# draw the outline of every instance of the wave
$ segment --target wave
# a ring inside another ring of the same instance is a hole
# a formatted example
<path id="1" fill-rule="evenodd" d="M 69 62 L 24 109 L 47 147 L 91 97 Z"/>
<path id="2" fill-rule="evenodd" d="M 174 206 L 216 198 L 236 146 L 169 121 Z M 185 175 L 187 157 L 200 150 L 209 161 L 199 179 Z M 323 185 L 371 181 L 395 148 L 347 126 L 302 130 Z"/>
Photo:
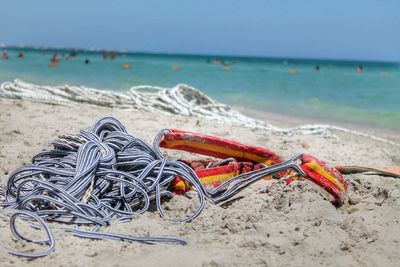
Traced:
<path id="1" fill-rule="evenodd" d="M 145 86 L 135 86 L 126 92 L 116 92 L 85 87 L 86 86 L 72 86 L 68 85 L 56 86 L 39 85 L 28 83 L 17 79 L 13 82 L 5 82 L 0 85 L 0 98 L 21 99 L 45 103 L 57 104 L 80 103 L 85 103 L 100 106 L 136 109 L 146 111 L 197 117 L 244 127 L 257 128 L 275 132 L 286 135 L 302 134 L 309 135 L 320 135 L 337 138 L 332 132 L 332 130 L 341 131 L 360 136 L 366 137 L 389 144 L 400 147 L 400 144 L 382 138 L 336 126 L 330 125 L 307 125 L 291 128 L 280 128 L 263 121 L 257 120 L 250 117 L 246 116 L 227 105 L 217 102 L 199 90 L 186 84 L 179 84 L 172 88 L 168 88 L 144 85 Z"/>

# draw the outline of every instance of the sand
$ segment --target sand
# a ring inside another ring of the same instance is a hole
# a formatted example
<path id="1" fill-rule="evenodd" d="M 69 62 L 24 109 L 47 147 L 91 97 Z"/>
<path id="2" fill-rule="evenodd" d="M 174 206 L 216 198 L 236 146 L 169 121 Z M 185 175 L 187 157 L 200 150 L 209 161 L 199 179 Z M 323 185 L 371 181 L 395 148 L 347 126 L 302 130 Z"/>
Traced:
<path id="1" fill-rule="evenodd" d="M 175 224 L 160 218 L 157 212 L 148 212 L 128 223 L 113 225 L 103 230 L 134 235 L 159 235 L 180 237 L 188 242 L 188 246 L 162 245 L 150 245 L 112 241 L 97 241 L 79 238 L 56 231 L 58 238 L 55 253 L 43 258 L 32 260 L 10 256 L 0 248 L 0 266 L 229 266 L 394 266 L 400 263 L 400 180 L 373 175 L 359 174 L 345 176 L 349 184 L 348 197 L 343 206 L 336 208 L 308 181 L 295 182 L 288 186 L 283 185 L 276 181 L 261 181 L 246 189 L 230 205 L 218 206 L 208 203 L 202 214 L 193 223 Z M 115 116 L 125 124 L 130 132 L 150 142 L 160 129 L 169 127 L 205 133 L 233 139 L 248 144 L 268 147 L 287 158 L 299 152 L 309 153 L 333 165 L 352 164 L 370 165 L 378 167 L 393 165 L 400 166 L 400 148 L 344 133 L 336 133 L 339 139 L 317 136 L 284 136 L 261 130 L 236 127 L 195 118 L 142 112 L 124 109 L 99 107 L 88 105 L 50 105 L 17 100 L 2 100 L 0 106 L 0 182 L 5 183 L 10 172 L 18 166 L 28 163 L 33 155 L 50 146 L 50 142 L 62 133 L 76 133 L 80 129 L 90 127 L 96 119 L 109 115 Z M 183 216 L 190 206 L 197 203 L 179 195 L 163 205 L 170 217 Z M 12 240 L 7 223 L 0 221 L 0 238 L 2 245 L 11 248 L 26 249 L 32 246 Z M 185 154 L 169 153 L 172 157 L 180 156 L 193 157 Z"/>

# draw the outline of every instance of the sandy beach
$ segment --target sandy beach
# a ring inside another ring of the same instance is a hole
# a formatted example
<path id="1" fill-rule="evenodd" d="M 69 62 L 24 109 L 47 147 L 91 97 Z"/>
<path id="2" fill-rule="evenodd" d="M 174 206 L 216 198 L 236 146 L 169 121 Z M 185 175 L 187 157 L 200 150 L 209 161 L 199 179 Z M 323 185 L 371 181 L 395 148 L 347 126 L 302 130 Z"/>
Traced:
<path id="1" fill-rule="evenodd" d="M 57 241 L 55 253 L 43 258 L 32 260 L 10 256 L 0 248 L 0 266 L 223 266 L 396 266 L 400 260 L 400 181 L 393 178 L 363 174 L 345 176 L 349 186 L 346 202 L 340 207 L 335 207 L 321 195 L 318 189 L 308 181 L 297 181 L 287 186 L 275 181 L 260 181 L 240 193 L 240 198 L 229 205 L 219 206 L 208 203 L 200 216 L 190 223 L 176 224 L 160 218 L 157 212 L 147 212 L 129 223 L 110 225 L 104 231 L 143 236 L 176 236 L 188 241 L 188 246 L 162 245 L 150 245 L 113 241 L 99 241 L 80 238 L 56 231 Z M 202 118 L 146 112 L 129 109 L 110 108 L 83 104 L 54 105 L 18 100 L 0 99 L 0 180 L 2 184 L 6 183 L 9 174 L 17 167 L 30 162 L 32 156 L 50 146 L 50 142 L 63 133 L 76 133 L 81 129 L 89 128 L 96 120 L 104 116 L 114 116 L 123 122 L 131 133 L 151 142 L 156 133 L 163 128 L 174 128 L 230 138 L 246 144 L 267 147 L 287 159 L 297 153 L 306 152 L 323 160 L 332 166 L 353 164 L 379 167 L 400 166 L 400 148 L 369 139 L 341 132 L 334 132 L 339 138 L 305 135 L 287 136 L 260 129 L 246 128 L 213 122 Z M 168 217 L 182 217 L 188 210 L 188 206 L 198 204 L 182 196 L 178 196 L 163 204 Z M 22 250 L 31 248 L 29 244 L 13 241 L 7 222 L 0 221 L 0 238 L 2 247 Z M 180 157 L 184 154 L 167 152 L 172 158 Z M 29 229 L 21 226 L 22 231 Z"/>
<path id="2" fill-rule="evenodd" d="M 104 1 L 6 1 L 2 2 L 0 45 L 0 267 L 39 267 L 162 266 L 171 267 L 294 266 L 373 267 L 400 266 L 400 56 L 399 49 L 400 1 L 246 1 L 137 1 L 121 0 L 116 6 Z"/>

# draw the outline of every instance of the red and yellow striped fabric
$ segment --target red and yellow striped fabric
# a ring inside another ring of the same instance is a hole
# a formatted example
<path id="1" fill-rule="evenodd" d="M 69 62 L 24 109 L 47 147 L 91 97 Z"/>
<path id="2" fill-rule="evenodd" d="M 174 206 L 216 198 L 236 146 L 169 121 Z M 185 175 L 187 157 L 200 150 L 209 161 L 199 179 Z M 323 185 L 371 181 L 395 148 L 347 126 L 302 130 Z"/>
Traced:
<path id="1" fill-rule="evenodd" d="M 244 145 L 235 141 L 220 138 L 212 136 L 172 129 L 171 131 L 165 134 L 160 146 L 164 148 L 175 149 L 181 150 L 214 157 L 222 159 L 233 158 L 238 161 L 245 162 L 262 163 L 269 166 L 274 164 L 281 163 L 282 159 L 275 153 L 267 149 L 261 147 Z"/>
<path id="2" fill-rule="evenodd" d="M 269 166 L 283 162 L 281 158 L 275 153 L 265 148 L 245 145 L 232 140 L 224 139 L 212 136 L 172 129 L 171 131 L 165 134 L 160 146 L 164 148 L 181 150 L 218 158 L 222 159 L 233 158 L 238 162 L 230 162 L 226 165 L 210 168 L 203 167 L 197 163 L 200 161 L 183 161 L 194 169 L 204 185 L 209 186 L 217 186 L 226 181 L 238 175 L 246 172 L 263 168 L 264 164 Z M 302 162 L 300 165 L 301 169 L 307 174 L 306 178 L 320 186 L 333 196 L 335 203 L 340 203 L 348 186 L 340 172 L 334 168 L 330 168 L 323 162 L 309 155 L 305 154 L 301 158 Z M 182 193 L 191 189 L 189 184 L 177 177 L 171 184 L 175 193 Z M 283 177 L 291 173 L 291 170 L 279 172 L 277 177 Z M 290 178 L 285 181 L 288 183 L 292 182 L 295 178 Z"/>

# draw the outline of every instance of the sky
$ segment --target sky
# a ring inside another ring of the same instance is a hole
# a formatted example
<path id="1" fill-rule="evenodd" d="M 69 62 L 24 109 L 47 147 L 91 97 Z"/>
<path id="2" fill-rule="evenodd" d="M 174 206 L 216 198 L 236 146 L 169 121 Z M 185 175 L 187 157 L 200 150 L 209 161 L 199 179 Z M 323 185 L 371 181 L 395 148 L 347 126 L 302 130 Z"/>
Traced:
<path id="1" fill-rule="evenodd" d="M 400 62 L 400 0 L 338 0 L 334 1 L 320 0 L 245 0 L 167 0 L 163 1 L 145 0 L 140 1 L 126 0 L 70 0 L 66 1 L 54 0 L 1 0 L 0 19 L 0 44 L 36 46 L 90 48 L 131 51 L 194 54 L 231 55 L 259 56 L 270 57 L 375 60 Z"/>

